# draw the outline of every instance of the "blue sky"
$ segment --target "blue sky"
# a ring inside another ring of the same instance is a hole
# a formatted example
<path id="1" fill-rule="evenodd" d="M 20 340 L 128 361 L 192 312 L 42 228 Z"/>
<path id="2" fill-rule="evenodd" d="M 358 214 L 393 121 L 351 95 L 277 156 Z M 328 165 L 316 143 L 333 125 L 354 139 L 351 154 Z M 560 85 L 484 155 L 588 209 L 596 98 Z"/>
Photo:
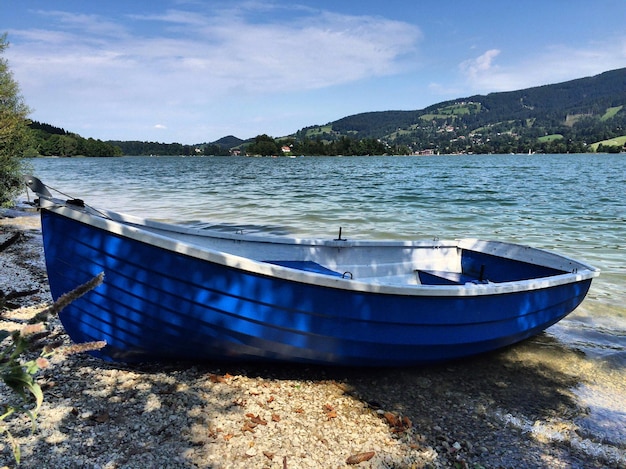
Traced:
<path id="1" fill-rule="evenodd" d="M 245 139 L 264 132 L 277 138 L 309 125 L 322 124 L 359 112 L 420 109 L 444 100 L 561 82 L 626 66 L 626 2 L 622 0 L 488 0 L 285 1 L 116 0 L 96 1 L 72 0 L 1 0 L 0 5 L 0 33 L 6 32 L 11 46 L 5 54 L 27 104 L 34 110 L 30 117 L 85 136 L 101 139 L 194 143 L 209 142 L 230 134 Z"/>

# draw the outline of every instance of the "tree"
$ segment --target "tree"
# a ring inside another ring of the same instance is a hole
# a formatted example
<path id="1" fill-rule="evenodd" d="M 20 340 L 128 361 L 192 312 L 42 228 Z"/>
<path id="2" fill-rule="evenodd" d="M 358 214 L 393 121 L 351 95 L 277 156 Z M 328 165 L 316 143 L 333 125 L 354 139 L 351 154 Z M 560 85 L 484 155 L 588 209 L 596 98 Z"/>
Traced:
<path id="1" fill-rule="evenodd" d="M 255 137 L 255 142 L 249 145 L 246 150 L 248 154 L 256 154 L 264 156 L 278 155 L 279 149 L 278 145 L 273 138 L 265 134 Z"/>
<path id="2" fill-rule="evenodd" d="M 0 205 L 5 205 L 13 200 L 14 196 L 22 185 L 21 176 L 21 158 L 27 146 L 28 138 L 27 116 L 31 111 L 25 104 L 20 94 L 18 84 L 14 79 L 8 65 L 8 61 L 2 57 L 9 44 L 6 33 L 0 36 Z"/>

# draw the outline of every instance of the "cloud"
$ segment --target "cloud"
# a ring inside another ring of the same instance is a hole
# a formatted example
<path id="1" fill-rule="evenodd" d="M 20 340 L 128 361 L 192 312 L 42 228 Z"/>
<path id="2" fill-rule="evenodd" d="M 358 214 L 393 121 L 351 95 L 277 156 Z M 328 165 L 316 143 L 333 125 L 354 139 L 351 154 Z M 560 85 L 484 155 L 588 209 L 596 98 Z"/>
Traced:
<path id="1" fill-rule="evenodd" d="M 626 37 L 613 37 L 581 47 L 573 47 L 565 45 L 552 45 L 540 50 L 529 51 L 524 55 L 504 64 L 495 60 L 503 52 L 498 49 L 491 49 L 476 58 L 463 61 L 458 67 L 464 82 L 472 93 L 482 93 L 517 90 L 552 83 L 556 83 L 598 74 L 610 70 L 624 67 L 626 63 Z"/>
<path id="2" fill-rule="evenodd" d="M 467 60 L 461 63 L 460 66 L 461 71 L 467 75 L 469 79 L 474 79 L 486 73 L 489 73 L 492 69 L 492 63 L 495 57 L 499 55 L 501 51 L 497 49 L 491 49 L 474 59 Z"/>
<path id="3" fill-rule="evenodd" d="M 48 23 L 57 23 L 66 30 L 73 31 L 80 33 L 87 31 L 92 35 L 101 36 L 118 37 L 125 34 L 125 28 L 114 22 L 95 15 L 80 14 L 67 12 L 56 10 L 38 10 L 35 13 L 42 17 L 45 17 Z"/>
<path id="4" fill-rule="evenodd" d="M 414 65 L 406 58 L 413 53 L 421 36 L 419 29 L 406 23 L 377 17 L 344 15 L 303 8 L 291 8 L 288 16 L 274 10 L 263 16 L 260 4 L 247 3 L 227 10 L 211 10 L 209 6 L 200 6 L 200 10 L 168 10 L 158 14 L 120 17 L 116 20 L 96 15 L 81 15 L 59 11 L 37 11 L 38 15 L 46 18 L 48 26 L 35 29 L 10 31 L 12 46 L 9 59 L 24 94 L 35 109 L 54 109 L 82 120 L 98 119 L 130 125 L 131 120 L 146 121 L 145 128 L 152 128 L 150 121 L 186 120 L 222 106 L 230 100 L 254 100 L 258 97 L 328 88 L 374 77 L 394 74 Z"/>

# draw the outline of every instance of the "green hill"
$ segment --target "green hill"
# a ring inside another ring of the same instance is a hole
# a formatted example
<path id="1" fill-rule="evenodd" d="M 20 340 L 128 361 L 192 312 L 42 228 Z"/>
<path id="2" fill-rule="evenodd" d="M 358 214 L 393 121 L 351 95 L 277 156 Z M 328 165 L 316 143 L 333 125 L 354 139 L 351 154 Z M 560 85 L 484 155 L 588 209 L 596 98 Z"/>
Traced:
<path id="1" fill-rule="evenodd" d="M 34 121 L 29 123 L 28 146 L 24 156 L 30 157 L 41 156 L 54 156 L 73 157 L 77 156 L 98 157 L 121 156 L 123 151 L 118 147 L 112 144 L 91 138 L 84 138 L 77 134 L 68 132 L 63 129 L 47 124 Z"/>
<path id="2" fill-rule="evenodd" d="M 588 152 L 591 144 L 615 138 L 626 134 L 626 68 L 603 73 L 597 76 L 515 91 L 477 95 L 439 103 L 417 111 L 387 111 L 363 113 L 343 118 L 325 125 L 304 128 L 295 134 L 296 139 L 321 138 L 331 142 L 345 136 L 355 139 L 371 138 L 380 139 L 391 148 L 398 149 L 403 146 L 412 152 L 431 150 L 442 153 L 457 153 L 461 152 L 500 153 L 537 151 L 548 152 Z"/>

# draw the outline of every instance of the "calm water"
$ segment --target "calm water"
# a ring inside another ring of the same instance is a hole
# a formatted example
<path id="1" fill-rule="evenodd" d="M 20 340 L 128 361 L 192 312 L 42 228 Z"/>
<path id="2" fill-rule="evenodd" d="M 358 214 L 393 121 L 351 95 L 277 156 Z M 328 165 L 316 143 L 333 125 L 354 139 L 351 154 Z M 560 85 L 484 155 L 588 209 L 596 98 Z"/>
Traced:
<path id="1" fill-rule="evenodd" d="M 230 225 L 233 229 L 301 237 L 335 237 L 340 226 L 346 238 L 401 239 L 475 237 L 517 242 L 553 250 L 584 260 L 602 270 L 601 276 L 594 281 L 587 299 L 575 312 L 547 331 L 547 335 L 568 347 L 582 351 L 593 364 L 588 382 L 579 386 L 577 393 L 591 410 L 585 426 L 626 444 L 626 426 L 618 425 L 611 436 L 610 425 L 626 417 L 626 164 L 624 155 L 545 155 L 529 156 L 477 155 L 436 157 L 308 157 L 304 158 L 168 157 L 143 157 L 29 160 L 35 175 L 52 187 L 95 206 L 157 219 L 189 223 Z"/>

